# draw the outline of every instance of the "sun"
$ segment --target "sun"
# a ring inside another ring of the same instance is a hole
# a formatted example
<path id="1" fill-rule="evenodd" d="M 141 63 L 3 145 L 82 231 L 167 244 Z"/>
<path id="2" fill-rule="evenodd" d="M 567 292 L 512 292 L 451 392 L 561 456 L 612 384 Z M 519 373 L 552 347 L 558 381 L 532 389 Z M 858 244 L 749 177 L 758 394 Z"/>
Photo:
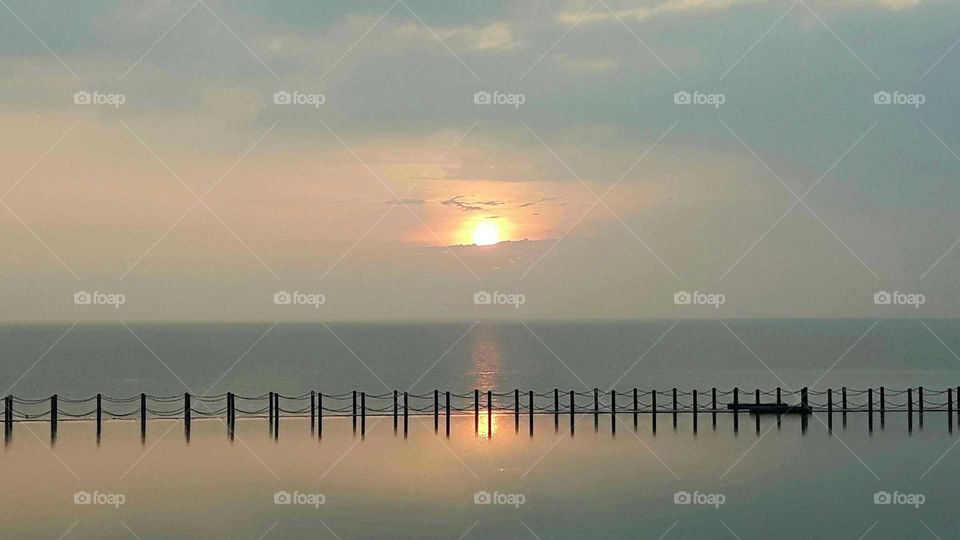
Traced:
<path id="1" fill-rule="evenodd" d="M 485 246 L 497 244 L 499 241 L 499 228 L 496 222 L 489 220 L 485 220 L 478 223 L 475 228 L 472 236 L 474 244 L 478 246 Z"/>

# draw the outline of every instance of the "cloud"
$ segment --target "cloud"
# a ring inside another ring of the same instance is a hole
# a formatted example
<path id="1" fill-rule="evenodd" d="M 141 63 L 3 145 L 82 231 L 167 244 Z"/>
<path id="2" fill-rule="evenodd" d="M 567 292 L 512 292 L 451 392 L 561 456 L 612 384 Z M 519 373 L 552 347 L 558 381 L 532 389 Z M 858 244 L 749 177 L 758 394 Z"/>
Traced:
<path id="1" fill-rule="evenodd" d="M 687 15 L 699 15 L 726 11 L 738 5 L 769 4 L 765 0 L 667 0 L 655 5 L 616 10 L 612 13 L 608 10 L 596 8 L 585 14 L 581 5 L 575 9 L 562 11 L 556 18 L 565 25 L 576 23 L 614 21 L 618 18 L 625 20 L 643 21 L 656 17 L 674 14 Z M 919 5 L 924 0 L 831 0 L 823 4 L 836 8 L 859 7 L 898 10 L 908 9 Z"/>
<path id="2" fill-rule="evenodd" d="M 504 22 L 497 22 L 481 27 L 466 26 L 456 27 L 432 27 L 428 29 L 416 22 L 409 22 L 398 27 L 397 32 L 406 35 L 432 40 L 436 39 L 434 33 L 447 44 L 459 44 L 469 50 L 478 51 L 506 51 L 522 46 L 524 43 L 516 39 L 511 25 Z"/>
<path id="3" fill-rule="evenodd" d="M 612 71 L 620 66 L 620 60 L 613 57 L 603 57 L 573 56 L 565 54 L 558 54 L 552 58 L 561 71 L 572 74 L 583 73 L 591 73 Z"/>
<path id="4" fill-rule="evenodd" d="M 459 195 L 443 201 L 440 203 L 445 206 L 453 206 L 465 211 L 476 211 L 483 210 L 487 207 L 501 206 L 507 203 L 506 202 L 493 200 L 483 201 L 473 201 L 463 200 L 464 196 Z"/>

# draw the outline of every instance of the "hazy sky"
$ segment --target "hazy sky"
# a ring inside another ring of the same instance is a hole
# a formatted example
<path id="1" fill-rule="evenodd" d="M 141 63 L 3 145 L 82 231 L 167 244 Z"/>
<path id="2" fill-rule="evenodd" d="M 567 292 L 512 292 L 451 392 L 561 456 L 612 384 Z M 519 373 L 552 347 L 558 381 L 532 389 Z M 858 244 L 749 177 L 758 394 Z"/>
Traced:
<path id="1" fill-rule="evenodd" d="M 960 316 L 960 245 L 960 130 L 958 120 L 960 5 L 947 0 L 717 0 L 461 2 L 167 1 L 139 2 L 4 0 L 0 16 L 0 320 L 149 319 L 342 319 Z M 877 291 L 924 294 L 923 306 L 874 305 Z M 324 294 L 324 305 L 274 305 L 278 291 Z M 523 295 L 523 306 L 473 304 L 478 290 Z M 78 291 L 124 294 L 123 306 L 74 304 Z M 674 304 L 677 291 L 723 294 L 723 306 Z M 497 233 L 497 246 L 473 247 L 477 227 Z"/>

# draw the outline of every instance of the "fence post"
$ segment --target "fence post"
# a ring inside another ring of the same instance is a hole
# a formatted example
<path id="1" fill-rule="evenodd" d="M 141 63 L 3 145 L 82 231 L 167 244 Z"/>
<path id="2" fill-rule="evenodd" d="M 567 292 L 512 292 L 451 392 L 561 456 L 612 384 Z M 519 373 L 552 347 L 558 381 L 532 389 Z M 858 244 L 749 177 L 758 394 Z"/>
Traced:
<path id="1" fill-rule="evenodd" d="M 404 391 L 403 397 L 404 405 L 403 421 L 404 425 L 404 436 L 406 437 L 408 433 L 408 429 L 409 405 L 409 396 L 408 391 Z"/>
<path id="2" fill-rule="evenodd" d="M 672 390 L 672 410 L 673 408 L 672 418 L 673 428 L 675 429 L 677 428 L 678 412 L 678 408 L 677 389 L 675 386 Z"/>
<path id="3" fill-rule="evenodd" d="M 873 389 L 872 387 L 868 389 L 868 427 L 869 431 L 873 432 Z"/>
<path id="4" fill-rule="evenodd" d="M 492 390 L 488 390 L 487 393 L 487 437 L 492 439 Z"/>
<path id="5" fill-rule="evenodd" d="M 310 396 L 310 403 L 311 411 L 310 422 L 310 426 L 311 436 L 315 433 L 316 417 L 316 392 L 312 390 Z"/>
<path id="6" fill-rule="evenodd" d="M 717 414 L 717 391 L 716 387 L 711 387 L 712 403 L 712 426 L 714 430 L 716 428 Z"/>
<path id="7" fill-rule="evenodd" d="M 559 389 L 555 387 L 554 392 L 554 414 L 555 432 L 559 431 L 559 409 L 560 405 L 559 400 Z"/>
<path id="8" fill-rule="evenodd" d="M 534 431 L 534 393 L 531 389 L 528 394 L 529 414 L 529 433 L 532 438 Z"/>
<path id="9" fill-rule="evenodd" d="M 9 438 L 12 433 L 13 407 L 13 397 L 9 395 L 4 397 L 4 431 L 5 439 Z"/>
<path id="10" fill-rule="evenodd" d="M 352 394 L 352 422 L 353 432 L 356 433 L 357 427 L 357 391 L 353 389 Z"/>
<path id="11" fill-rule="evenodd" d="M 828 423 L 828 430 L 832 432 L 833 418 L 833 398 L 832 389 L 828 388 L 827 391 L 827 401 Z"/>
<path id="12" fill-rule="evenodd" d="M 907 399 L 908 421 L 908 430 L 912 431 L 912 425 L 913 417 L 912 419 L 913 409 L 913 402 L 912 398 L 913 394 L 912 388 L 907 388 Z"/>
<path id="13" fill-rule="evenodd" d="M 99 443 L 102 429 L 102 394 L 98 393 L 96 397 L 96 427 L 97 439 Z"/>
<path id="14" fill-rule="evenodd" d="M 446 434 L 448 438 L 450 434 L 451 413 L 450 400 L 450 392 L 446 390 L 445 394 L 445 398 L 446 418 L 445 417 L 446 425 Z"/>
<path id="15" fill-rule="evenodd" d="M 758 413 L 754 415 L 755 417 L 755 428 L 757 433 L 761 432 L 760 431 L 760 416 L 762 416 Z M 760 391 L 757 387 L 755 390 L 755 402 L 758 406 L 760 403 Z"/>
<path id="16" fill-rule="evenodd" d="M 274 432 L 273 434 L 275 439 L 279 437 L 280 410 L 280 393 L 276 392 L 274 395 L 275 402 L 274 409 L 275 418 L 274 423 Z"/>
<path id="17" fill-rule="evenodd" d="M 948 388 L 947 391 L 948 413 L 948 426 L 951 432 L 952 432 L 953 423 L 952 419 L 953 415 L 953 405 L 952 388 Z"/>
<path id="18" fill-rule="evenodd" d="M 51 397 L 50 427 L 51 431 L 51 439 L 56 437 L 58 417 L 57 418 L 58 406 L 58 395 L 54 393 Z"/>
<path id="19" fill-rule="evenodd" d="M 140 406 L 141 412 L 140 417 L 141 437 L 142 441 L 146 435 L 147 420 L 146 393 L 140 393 Z"/>
<path id="20" fill-rule="evenodd" d="M 574 433 L 575 419 L 575 395 L 573 390 L 569 390 L 569 403 L 570 407 L 569 414 L 570 427 L 570 431 L 571 437 Z"/>
<path id="21" fill-rule="evenodd" d="M 274 410 L 274 394 L 271 390 L 268 395 L 268 430 L 271 435 L 273 434 Z"/>
<path id="22" fill-rule="evenodd" d="M 398 391 L 394 389 L 393 394 L 393 427 L 395 434 L 398 429 Z"/>
<path id="23" fill-rule="evenodd" d="M 848 403 L 847 400 L 847 387 L 843 386 L 841 390 L 842 392 L 842 407 L 841 405 L 842 413 L 842 417 L 843 427 L 846 428 L 847 422 Z"/>
<path id="24" fill-rule="evenodd" d="M 514 393 L 515 403 L 515 432 L 519 431 L 520 402 L 519 389 L 515 389 Z"/>
<path id="25" fill-rule="evenodd" d="M 698 411 L 698 392 L 694 388 L 692 396 L 692 404 L 693 412 L 692 410 L 693 431 L 695 432 L 697 431 Z"/>
<path id="26" fill-rule="evenodd" d="M 656 433 L 657 423 L 657 393 L 656 389 L 651 389 L 651 411 L 652 429 L 653 433 Z"/>
<path id="27" fill-rule="evenodd" d="M 611 431 L 614 435 L 616 432 L 616 391 L 611 388 Z"/>
<path id="28" fill-rule="evenodd" d="M 191 413 L 192 413 L 191 397 L 189 393 L 184 393 L 184 421 L 185 433 L 188 439 L 189 437 L 192 417 Z"/>
<path id="29" fill-rule="evenodd" d="M 735 434 L 738 430 L 739 424 L 738 416 L 739 418 L 739 412 L 738 408 L 739 400 L 739 391 L 738 387 L 734 387 L 733 392 L 733 403 L 734 405 L 733 414 L 734 430 Z"/>
<path id="30" fill-rule="evenodd" d="M 361 392 L 361 436 L 365 437 L 366 413 L 365 406 L 366 396 L 365 392 Z"/>
<path id="31" fill-rule="evenodd" d="M 638 393 L 638 389 L 635 387 L 633 390 L 633 421 L 635 432 L 638 427 L 638 408 L 639 404 Z"/>
<path id="32" fill-rule="evenodd" d="M 598 388 L 594 388 L 594 423 L 595 431 L 597 431 L 599 426 L 599 392 Z"/>
<path id="33" fill-rule="evenodd" d="M 881 427 L 883 427 L 885 422 L 885 387 L 881 385 L 880 390 L 879 402 L 880 408 L 880 415 Z"/>
<path id="34" fill-rule="evenodd" d="M 922 428 L 923 424 L 924 402 L 923 391 L 923 387 L 919 385 L 918 390 L 918 414 L 920 427 Z"/>
<path id="35" fill-rule="evenodd" d="M 474 388 L 474 396 L 475 428 L 475 434 L 479 432 L 479 390 Z"/>
<path id="36" fill-rule="evenodd" d="M 434 426 L 435 434 L 439 432 L 439 393 L 438 389 L 434 389 Z"/>
<path id="37" fill-rule="evenodd" d="M 318 437 L 322 437 L 323 425 L 323 393 L 318 391 L 317 398 L 317 423 Z"/>

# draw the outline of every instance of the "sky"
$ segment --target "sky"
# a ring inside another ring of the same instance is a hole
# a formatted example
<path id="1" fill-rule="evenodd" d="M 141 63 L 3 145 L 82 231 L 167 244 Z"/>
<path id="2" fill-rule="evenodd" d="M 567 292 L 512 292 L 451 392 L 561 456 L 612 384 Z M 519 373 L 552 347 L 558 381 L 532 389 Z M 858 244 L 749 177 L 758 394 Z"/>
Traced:
<path id="1" fill-rule="evenodd" d="M 363 2 L 164 0 L 145 2 L 2 0 L 0 15 L 0 321 L 145 320 L 404 320 L 851 317 L 960 317 L 960 246 L 960 133 L 956 92 L 960 62 L 960 5 L 939 0 L 714 0 L 466 2 L 385 1 Z"/>

